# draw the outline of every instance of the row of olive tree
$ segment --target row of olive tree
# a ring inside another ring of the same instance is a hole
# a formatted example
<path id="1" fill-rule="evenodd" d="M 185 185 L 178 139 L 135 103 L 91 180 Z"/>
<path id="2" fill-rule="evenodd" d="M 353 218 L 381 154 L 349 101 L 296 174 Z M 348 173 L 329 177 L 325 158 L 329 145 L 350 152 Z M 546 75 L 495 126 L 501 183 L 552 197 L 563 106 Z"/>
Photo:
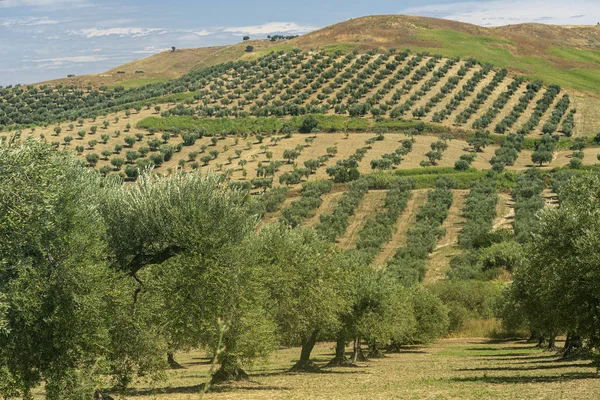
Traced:
<path id="1" fill-rule="evenodd" d="M 516 268 L 513 274 L 514 281 L 508 294 L 505 310 L 505 324 L 509 326 L 523 326 L 529 328 L 533 335 L 548 339 L 548 348 L 555 348 L 554 337 L 559 334 L 567 334 L 567 340 L 563 351 L 565 355 L 581 354 L 581 350 L 587 350 L 597 364 L 600 345 L 600 331 L 598 323 L 600 304 L 598 297 L 598 268 L 600 214 L 600 179 L 596 173 L 572 177 L 560 190 L 561 205 L 557 208 L 550 207 L 538 212 L 537 223 L 533 225 L 529 243 L 525 247 L 522 265 Z"/>
<path id="2" fill-rule="evenodd" d="M 214 382 L 247 377 L 244 368 L 282 345 L 300 345 L 302 349 L 296 370 L 313 369 L 310 356 L 317 340 L 339 338 L 341 331 L 351 332 L 343 338 L 363 337 L 380 345 L 430 340 L 446 331 L 447 309 L 427 292 L 405 288 L 396 279 L 372 268 L 359 257 L 342 253 L 315 233 L 278 224 L 257 229 L 256 204 L 242 191 L 231 190 L 221 178 L 191 173 L 165 178 L 142 174 L 137 184 L 125 188 L 119 178 L 104 178 L 48 145 L 32 142 L 0 147 L 0 264 L 0 396 L 31 398 L 32 390 L 43 382 L 47 399 L 90 399 L 108 388 L 126 389 L 138 375 L 160 379 L 175 351 L 206 348 L 220 366 L 212 378 Z"/>

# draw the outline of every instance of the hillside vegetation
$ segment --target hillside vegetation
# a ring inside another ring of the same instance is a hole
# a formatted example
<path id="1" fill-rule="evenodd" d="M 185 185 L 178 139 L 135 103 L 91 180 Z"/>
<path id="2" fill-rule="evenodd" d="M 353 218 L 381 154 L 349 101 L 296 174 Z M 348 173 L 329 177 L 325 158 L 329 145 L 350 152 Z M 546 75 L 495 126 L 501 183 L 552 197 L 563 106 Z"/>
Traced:
<path id="1" fill-rule="evenodd" d="M 305 51 L 314 50 L 336 50 L 365 52 L 371 49 L 410 48 L 415 51 L 428 51 L 441 54 L 447 57 L 476 58 L 483 62 L 491 63 L 500 68 L 507 67 L 511 72 L 526 74 L 532 79 L 542 79 L 547 83 L 556 83 L 563 86 L 598 94 L 598 47 L 600 43 L 600 27 L 578 26 L 573 27 L 542 24 L 524 24 L 490 28 L 441 19 L 400 15 L 384 15 L 358 18 L 332 25 L 284 43 L 256 40 L 251 43 L 260 56 L 269 49 L 298 48 Z M 254 57 L 245 52 L 245 43 L 215 48 L 181 50 L 181 54 L 162 53 L 115 68 L 103 74 L 76 78 L 61 83 L 83 83 L 87 78 L 89 83 L 108 84 L 99 78 L 111 78 L 114 84 L 131 76 L 115 76 L 117 71 L 124 71 L 129 75 L 139 68 L 155 75 L 154 77 L 170 78 L 200 68 L 221 63 Z"/>
<path id="2" fill-rule="evenodd" d="M 596 62 L 587 28 L 562 28 L 544 38 L 540 26 L 487 29 L 452 22 L 399 16 L 360 18 L 282 43 L 259 42 L 251 53 L 242 46 L 164 53 L 129 65 L 101 85 L 65 83 L 0 88 L 0 328 L 0 396 L 8 398 L 84 399 L 114 396 L 144 398 L 194 398 L 206 392 L 212 398 L 246 398 L 259 390 L 267 396 L 337 398 L 392 397 L 400 392 L 410 397 L 513 398 L 548 397 L 568 389 L 574 398 L 588 397 L 598 386 L 591 368 L 599 366 L 598 292 L 600 135 L 593 130 L 597 115 L 579 104 L 592 98 L 561 78 Z M 515 35 L 527 36 L 522 45 L 544 39 L 549 47 L 528 54 L 553 66 L 548 75 L 510 69 L 502 53 L 517 65 L 524 60 Z M 451 337 L 529 338 L 535 342 L 464 342 Z M 419 52 L 386 48 L 403 39 Z M 440 38 L 450 43 L 443 50 L 432 52 Z M 561 389 L 546 395 L 547 384 Z M 467 51 L 480 52 L 481 59 L 471 58 Z"/>

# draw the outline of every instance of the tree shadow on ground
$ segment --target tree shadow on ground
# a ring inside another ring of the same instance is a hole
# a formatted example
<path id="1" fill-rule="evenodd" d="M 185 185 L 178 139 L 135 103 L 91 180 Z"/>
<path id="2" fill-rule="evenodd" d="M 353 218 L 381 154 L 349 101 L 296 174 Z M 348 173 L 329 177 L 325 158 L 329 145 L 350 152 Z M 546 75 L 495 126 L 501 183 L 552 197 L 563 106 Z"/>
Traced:
<path id="1" fill-rule="evenodd" d="M 406 354 L 430 354 L 432 353 L 422 350 L 402 350 L 402 349 L 398 352 L 389 352 L 384 354 L 401 354 L 399 355 Z"/>
<path id="2" fill-rule="evenodd" d="M 576 360 L 589 361 L 589 358 L 574 359 L 572 358 L 563 358 L 558 355 L 549 357 L 545 360 L 537 361 L 538 360 L 531 361 L 515 362 L 514 365 L 524 365 L 543 364 L 554 363 L 558 364 L 565 363 L 571 363 Z M 592 367 L 592 364 L 587 365 L 583 364 L 578 365 Z M 518 361 L 523 360 L 528 360 L 526 359 L 517 359 Z"/>
<path id="3" fill-rule="evenodd" d="M 456 371 L 469 371 L 473 372 L 478 371 L 525 371 L 546 370 L 568 368 L 572 367 L 583 368 L 590 368 L 594 366 L 591 364 L 584 365 L 586 364 L 571 363 L 571 364 L 544 365 L 524 367 L 491 367 L 469 368 L 464 368 L 456 369 Z"/>
<path id="4" fill-rule="evenodd" d="M 546 383 L 563 382 L 590 379 L 599 379 L 600 375 L 594 372 L 586 373 L 577 373 L 564 373 L 560 375 L 550 376 L 488 376 L 466 377 L 460 377 L 450 378 L 449 381 L 456 382 L 478 382 L 494 384 L 517 384 L 540 383 Z"/>
<path id="5" fill-rule="evenodd" d="M 470 351 L 503 351 L 520 350 L 535 349 L 539 349 L 533 345 L 530 346 L 525 346 L 503 347 L 470 347 L 465 349 L 465 350 Z"/>
<path id="6" fill-rule="evenodd" d="M 290 371 L 289 369 L 274 371 L 252 374 L 251 377 L 261 377 L 284 376 L 284 375 L 289 376 L 308 374 L 313 374 L 317 375 L 322 374 L 337 374 L 341 375 L 358 374 L 364 374 L 368 372 L 359 370 L 361 369 L 366 370 L 369 366 L 362 365 L 358 365 L 351 369 L 340 367 L 334 367 L 336 368 L 340 368 L 339 370 L 335 370 L 328 368 L 321 367 L 313 371 L 304 371 L 300 372 L 296 371 Z"/>
<path id="7" fill-rule="evenodd" d="M 490 360 L 497 359 L 499 360 L 504 358 L 508 360 L 511 359 L 536 359 L 534 358 L 544 359 L 553 357 L 553 355 L 541 356 L 535 356 L 535 353 L 503 353 L 499 354 L 472 354 L 467 357 L 477 357 L 483 359 L 489 358 Z"/>
<path id="8" fill-rule="evenodd" d="M 508 338 L 504 339 L 490 339 L 479 342 L 466 342 L 471 345 L 476 344 L 498 344 L 511 343 L 515 343 L 530 344 L 529 340 L 525 340 L 520 338 Z"/>
<path id="9" fill-rule="evenodd" d="M 132 389 L 126 390 L 123 394 L 127 396 L 135 397 L 140 396 L 152 396 L 168 394 L 200 394 L 204 389 L 205 384 L 198 385 L 170 387 L 151 389 L 144 389 L 138 390 Z M 253 383 L 253 386 L 247 385 L 241 385 L 231 386 L 228 384 L 214 385 L 209 388 L 208 393 L 224 393 L 236 391 L 286 391 L 291 389 L 287 387 L 262 385 L 254 381 L 245 381 L 248 383 Z"/>

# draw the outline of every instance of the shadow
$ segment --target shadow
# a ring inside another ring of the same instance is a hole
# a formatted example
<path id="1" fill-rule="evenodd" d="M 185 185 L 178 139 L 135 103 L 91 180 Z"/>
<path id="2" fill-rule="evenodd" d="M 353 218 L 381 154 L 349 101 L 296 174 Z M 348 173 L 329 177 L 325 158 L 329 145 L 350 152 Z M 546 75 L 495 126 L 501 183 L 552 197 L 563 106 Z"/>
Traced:
<path id="1" fill-rule="evenodd" d="M 546 383 L 561 382 L 592 379 L 599 379 L 600 377 L 597 373 L 564 373 L 564 374 L 553 376 L 490 376 L 470 377 L 450 378 L 449 381 L 456 382 L 479 382 L 495 384 L 516 384 L 539 383 Z"/>
<path id="2" fill-rule="evenodd" d="M 181 364 L 186 368 L 190 366 L 205 365 L 209 365 L 213 362 L 210 360 L 208 361 L 194 361 Z"/>
<path id="3" fill-rule="evenodd" d="M 504 347 L 473 347 L 467 348 L 464 350 L 473 351 L 500 351 L 521 350 L 538 349 L 533 345 L 528 346 L 522 345 L 524 346 Z"/>
<path id="4" fill-rule="evenodd" d="M 501 339 L 489 339 L 484 341 L 478 342 L 467 342 L 467 344 L 495 344 L 514 343 L 519 343 L 528 344 L 527 340 L 525 340 L 518 338 L 503 338 Z"/>
<path id="5" fill-rule="evenodd" d="M 539 361 L 530 361 L 516 362 L 513 364 L 518 365 L 525 365 L 540 364 L 555 363 L 559 364 L 564 363 L 569 363 L 575 361 L 572 359 L 563 359 L 562 357 L 558 356 L 552 356 L 554 357 L 549 357 L 545 360 Z M 526 359 L 516 359 L 519 360 L 528 360 Z M 581 360 L 585 360 L 587 359 L 583 359 Z"/>
<path id="6" fill-rule="evenodd" d="M 508 359 L 515 358 L 531 358 L 532 353 L 503 353 L 499 354 L 477 354 L 469 355 L 469 357 L 487 357 L 491 359 L 498 358 L 504 358 Z M 539 357 L 542 358 L 548 358 L 551 356 L 546 356 L 544 357 Z"/>
<path id="7" fill-rule="evenodd" d="M 151 396 L 169 394 L 198 394 L 204 390 L 205 384 L 197 385 L 173 387 L 137 390 L 131 389 L 126 390 L 123 395 L 134 397 L 141 396 Z M 224 393 L 236 391 L 282 391 L 291 390 L 291 388 L 279 386 L 263 386 L 253 381 L 246 381 L 246 382 L 255 384 L 255 386 L 245 385 L 241 384 L 241 385 L 232 386 L 229 384 L 214 385 L 209 388 L 208 393 Z"/>
<path id="8" fill-rule="evenodd" d="M 313 371 L 290 371 L 289 369 L 267 372 L 252 374 L 251 377 L 262 377 L 285 376 L 291 376 L 309 374 L 336 374 L 340 375 L 361 374 L 365 374 L 365 371 L 360 371 L 361 369 L 365 370 L 369 367 L 365 365 L 358 365 L 352 368 L 338 367 L 321 367 Z M 340 370 L 333 370 L 330 368 L 340 368 Z"/>
<path id="9" fill-rule="evenodd" d="M 494 361 L 509 361 L 513 360 L 517 361 L 522 360 L 546 360 L 551 361 L 558 356 L 554 355 L 538 356 L 530 356 L 529 353 L 513 353 L 515 354 L 510 354 L 488 355 L 490 354 L 482 355 L 472 355 L 469 357 L 477 357 L 481 360 Z"/>
<path id="10" fill-rule="evenodd" d="M 518 371 L 523 371 L 546 370 L 557 369 L 573 367 L 585 368 L 594 366 L 592 364 L 586 365 L 584 364 L 572 363 L 570 364 L 542 365 L 526 367 L 492 367 L 470 368 L 466 368 L 456 369 L 456 371 Z"/>

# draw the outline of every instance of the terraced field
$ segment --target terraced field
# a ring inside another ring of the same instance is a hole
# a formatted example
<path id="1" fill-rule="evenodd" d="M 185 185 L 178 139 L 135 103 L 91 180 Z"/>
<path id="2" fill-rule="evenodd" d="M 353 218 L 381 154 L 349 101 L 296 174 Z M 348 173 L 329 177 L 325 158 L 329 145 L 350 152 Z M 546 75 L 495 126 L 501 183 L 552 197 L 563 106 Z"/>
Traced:
<path id="1" fill-rule="evenodd" d="M 548 149 L 552 157 L 537 166 L 541 171 L 572 164 L 574 156 L 585 165 L 597 163 L 600 147 L 588 138 L 583 153 L 573 153 L 577 131 L 571 97 L 556 85 L 545 86 L 471 60 L 402 52 L 351 54 L 296 51 L 273 53 L 253 62 L 232 63 L 180 78 L 189 90 L 107 114 L 22 130 L 19 135 L 40 137 L 76 154 L 103 174 L 118 173 L 132 182 L 143 168 L 152 166 L 156 173 L 171 174 L 178 170 L 215 171 L 254 195 L 274 192 L 277 199 L 265 214 L 264 222 L 282 220 L 316 229 L 344 250 L 361 252 L 381 266 L 393 264 L 406 255 L 423 220 L 422 214 L 438 200 L 429 197 L 436 186 L 437 175 L 443 175 L 459 184 L 446 194 L 450 201 L 435 205 L 448 211 L 426 229 L 436 230 L 435 238 L 429 238 L 425 253 L 412 255 L 423 279 L 432 283 L 447 276 L 451 260 L 463 251 L 458 241 L 466 220 L 463 212 L 471 184 L 485 175 L 485 170 L 497 170 L 498 160 L 502 156 L 501 171 L 519 172 L 533 166 L 532 155 L 553 134 L 563 141 L 561 147 Z M 491 229 L 514 228 L 515 201 L 507 194 L 501 192 Z M 404 176 L 412 184 L 410 190 L 393 186 Z M 357 176 L 339 178 L 340 169 Z M 353 179 L 373 179 L 363 187 Z M 495 135 L 478 136 L 484 130 L 491 130 Z M 369 238 L 379 235 L 375 243 Z"/>

